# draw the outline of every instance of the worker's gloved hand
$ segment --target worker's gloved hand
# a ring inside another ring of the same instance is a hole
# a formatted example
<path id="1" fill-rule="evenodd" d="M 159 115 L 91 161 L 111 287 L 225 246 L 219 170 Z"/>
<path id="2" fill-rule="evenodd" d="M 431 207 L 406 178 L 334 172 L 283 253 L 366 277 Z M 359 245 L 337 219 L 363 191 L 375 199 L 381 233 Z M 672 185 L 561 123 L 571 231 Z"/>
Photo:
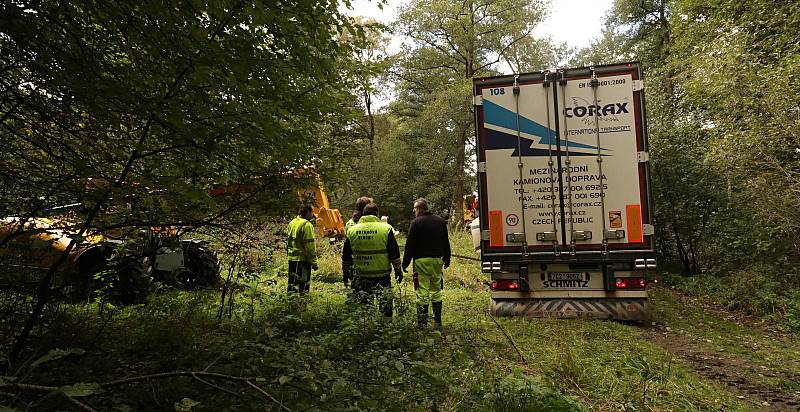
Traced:
<path id="1" fill-rule="evenodd" d="M 312 264 L 311 266 L 312 270 L 316 270 L 315 271 L 319 269 L 318 264 Z"/>
<path id="2" fill-rule="evenodd" d="M 403 278 L 403 272 L 400 268 L 396 268 L 394 272 L 397 283 L 399 284 L 402 282 Z"/>
<path id="3" fill-rule="evenodd" d="M 347 270 L 343 272 L 343 282 L 346 287 L 349 286 L 350 283 L 352 279 L 352 273 L 348 270 Z"/>

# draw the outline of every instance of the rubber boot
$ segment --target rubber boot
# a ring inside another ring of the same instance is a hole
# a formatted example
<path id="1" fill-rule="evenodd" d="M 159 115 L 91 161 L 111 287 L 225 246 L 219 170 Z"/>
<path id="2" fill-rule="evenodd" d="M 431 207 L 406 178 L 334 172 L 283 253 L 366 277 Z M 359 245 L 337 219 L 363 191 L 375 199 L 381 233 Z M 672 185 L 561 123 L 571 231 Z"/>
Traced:
<path id="1" fill-rule="evenodd" d="M 434 322 L 435 326 L 438 330 L 442 328 L 442 302 L 434 302 L 432 303 L 434 318 Z"/>
<path id="2" fill-rule="evenodd" d="M 384 319 L 388 321 L 391 321 L 393 316 L 393 303 L 390 297 L 387 303 L 386 301 L 383 306 L 384 306 L 383 312 L 384 314 Z"/>
<path id="3" fill-rule="evenodd" d="M 428 316 L 428 312 L 429 306 L 427 305 L 417 305 L 417 312 L 418 328 L 421 329 L 427 327 Z"/>

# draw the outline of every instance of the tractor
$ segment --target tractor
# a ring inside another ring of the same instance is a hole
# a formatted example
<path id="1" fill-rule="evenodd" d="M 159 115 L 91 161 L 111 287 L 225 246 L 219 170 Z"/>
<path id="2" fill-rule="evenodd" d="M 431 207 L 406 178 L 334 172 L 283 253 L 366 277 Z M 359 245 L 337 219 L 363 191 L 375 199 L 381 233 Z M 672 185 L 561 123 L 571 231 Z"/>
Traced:
<path id="1" fill-rule="evenodd" d="M 150 228 L 128 233 L 116 231 L 106 233 L 96 232 L 85 235 L 77 247 L 73 247 L 64 261 L 57 269 L 55 288 L 62 295 L 73 301 L 86 301 L 102 292 L 110 302 L 122 304 L 144 303 L 153 282 L 185 289 L 212 287 L 219 282 L 220 261 L 205 239 L 181 239 L 176 236 L 177 229 L 169 228 Z M 76 234 L 70 221 L 68 213 L 62 216 L 28 218 L 8 217 L 0 222 L 0 268 L 4 273 L 0 288 L 15 289 L 30 289 L 63 255 Z"/>

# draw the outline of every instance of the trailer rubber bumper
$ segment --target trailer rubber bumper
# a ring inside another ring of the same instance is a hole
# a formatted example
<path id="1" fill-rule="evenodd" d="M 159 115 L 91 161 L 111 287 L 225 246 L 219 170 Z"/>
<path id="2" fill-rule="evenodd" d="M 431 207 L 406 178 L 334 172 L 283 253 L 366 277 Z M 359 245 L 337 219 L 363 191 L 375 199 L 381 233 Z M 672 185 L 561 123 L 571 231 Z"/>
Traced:
<path id="1" fill-rule="evenodd" d="M 648 321 L 651 317 L 650 307 L 647 299 L 587 299 L 491 299 L 491 314 L 499 316 L 545 317 L 556 318 L 579 318 Z"/>

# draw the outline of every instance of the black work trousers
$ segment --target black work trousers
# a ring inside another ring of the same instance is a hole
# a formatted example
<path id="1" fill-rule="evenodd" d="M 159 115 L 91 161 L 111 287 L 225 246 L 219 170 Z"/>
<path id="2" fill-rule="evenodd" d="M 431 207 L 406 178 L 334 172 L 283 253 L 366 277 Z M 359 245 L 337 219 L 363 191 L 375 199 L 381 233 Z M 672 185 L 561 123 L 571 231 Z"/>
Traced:
<path id="1" fill-rule="evenodd" d="M 309 290 L 311 271 L 311 263 L 304 261 L 290 261 L 288 263 L 288 283 L 287 292 L 294 292 L 302 295 L 306 294 Z"/>
<path id="2" fill-rule="evenodd" d="M 352 282 L 352 287 L 354 291 L 353 297 L 357 302 L 365 304 L 371 304 L 377 298 L 378 305 L 382 308 L 385 317 L 392 317 L 393 312 L 392 288 L 390 274 L 385 276 L 371 278 L 355 276 Z"/>

